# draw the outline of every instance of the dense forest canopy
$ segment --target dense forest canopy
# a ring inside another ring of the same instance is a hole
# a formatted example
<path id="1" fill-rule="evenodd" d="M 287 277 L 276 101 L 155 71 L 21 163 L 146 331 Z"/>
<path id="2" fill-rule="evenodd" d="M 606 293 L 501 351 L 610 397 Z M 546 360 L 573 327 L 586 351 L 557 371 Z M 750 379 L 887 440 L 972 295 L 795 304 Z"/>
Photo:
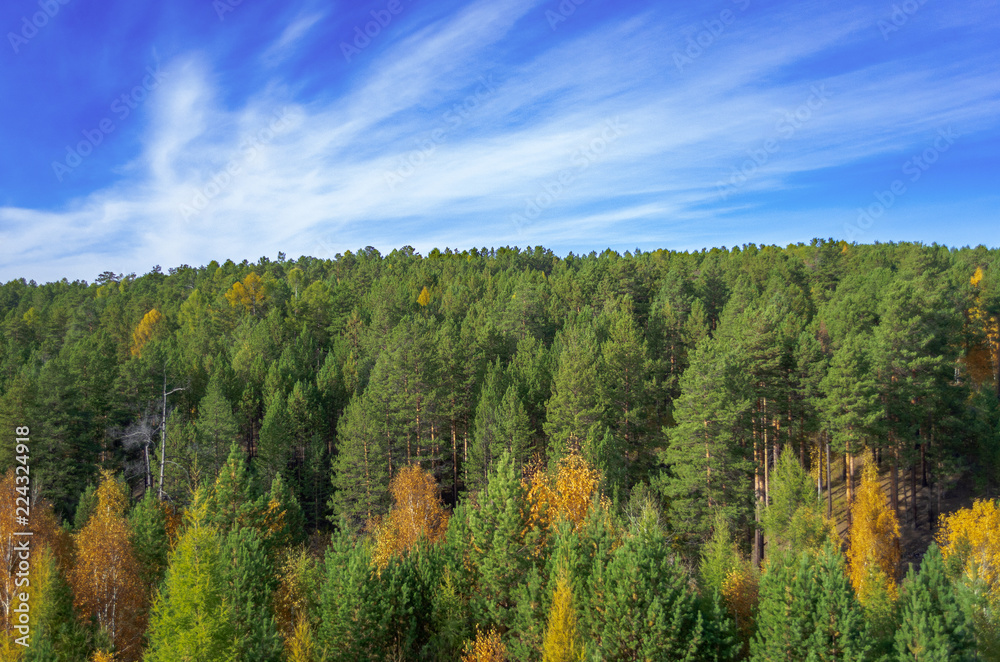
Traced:
<path id="1" fill-rule="evenodd" d="M 809 244 L 558 256 L 541 247 L 380 253 L 371 247 L 325 260 L 307 257 L 152 270 L 143 276 L 103 273 L 93 282 L 8 282 L 0 287 L 0 430 L 0 474 L 19 466 L 12 430 L 29 426 L 34 507 L 48 575 L 42 622 L 73 622 L 46 632 L 52 654 L 130 660 L 233 659 L 636 659 L 921 659 L 995 658 L 1000 648 L 1000 525 L 993 502 L 1000 488 L 1000 251 L 903 243 L 862 245 L 816 239 Z M 936 534 L 919 572 L 902 567 L 900 531 Z M 115 539 L 124 589 L 113 599 L 91 589 Z M 952 514 L 941 504 L 958 485 L 981 501 Z M 16 600 L 2 597 L 8 633 Z M 109 617 L 108 600 L 136 618 Z"/>

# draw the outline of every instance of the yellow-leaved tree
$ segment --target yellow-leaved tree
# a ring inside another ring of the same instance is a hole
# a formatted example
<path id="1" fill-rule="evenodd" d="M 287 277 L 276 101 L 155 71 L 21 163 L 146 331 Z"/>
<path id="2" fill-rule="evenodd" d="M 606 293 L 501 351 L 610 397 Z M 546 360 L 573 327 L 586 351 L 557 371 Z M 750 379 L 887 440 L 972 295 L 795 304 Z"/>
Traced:
<path id="1" fill-rule="evenodd" d="M 423 536 L 430 542 L 436 542 L 443 538 L 448 526 L 448 514 L 440 498 L 440 488 L 433 476 L 416 465 L 410 465 L 399 471 L 390 484 L 390 490 L 393 500 L 393 504 L 387 517 L 370 523 L 375 543 L 371 563 L 380 570 L 385 568 L 391 558 L 408 550 Z"/>
<path id="2" fill-rule="evenodd" d="M 134 331 L 132 335 L 132 341 L 131 354 L 136 357 L 141 356 L 141 353 L 146 344 L 156 335 L 161 326 L 163 318 L 160 312 L 155 308 L 147 312 Z"/>
<path id="3" fill-rule="evenodd" d="M 527 491 L 527 503 L 530 510 L 529 519 L 537 529 L 548 529 L 565 519 L 577 527 L 585 518 L 599 487 L 601 476 L 579 453 L 571 453 L 560 459 L 555 477 L 551 477 L 539 469 L 529 474 L 524 480 Z"/>
<path id="4" fill-rule="evenodd" d="M 417 303 L 422 307 L 426 307 L 429 303 L 431 298 L 430 293 L 426 286 L 424 286 L 419 295 L 417 299 Z"/>
<path id="5" fill-rule="evenodd" d="M 507 651 L 498 631 L 492 628 L 485 632 L 481 631 L 477 624 L 475 639 L 466 643 L 461 660 L 461 662 L 507 662 Z"/>
<path id="6" fill-rule="evenodd" d="M 981 581 L 993 606 L 1000 611 L 1000 509 L 994 501 L 976 500 L 971 508 L 963 508 L 950 514 L 941 516 L 939 530 L 936 537 L 943 557 L 946 561 L 953 557 L 957 557 L 966 576 Z"/>
<path id="7" fill-rule="evenodd" d="M 577 662 L 583 660 L 585 655 L 584 647 L 577 629 L 577 620 L 573 600 L 572 587 L 562 572 L 557 579 L 543 645 L 543 662 Z"/>
<path id="8" fill-rule="evenodd" d="M 900 557 L 900 534 L 898 520 L 880 484 L 877 468 L 870 452 L 865 452 L 861 481 L 853 504 L 848 557 L 850 564 L 850 579 L 861 603 L 865 605 L 874 597 L 873 592 L 884 588 L 892 599 L 896 594 L 896 582 Z"/>
<path id="9" fill-rule="evenodd" d="M 76 537 L 76 558 L 69 577 L 75 596 L 74 604 L 83 616 L 96 618 L 99 625 L 107 631 L 121 659 L 126 662 L 141 658 L 141 641 L 145 623 L 147 589 L 143 583 L 132 545 L 131 532 L 126 517 L 128 501 L 123 484 L 117 481 L 110 471 L 104 470 L 97 493 L 97 504 L 84 527 Z"/>
<path id="10" fill-rule="evenodd" d="M 966 612 L 972 621 L 978 653 L 983 660 L 1000 660 L 1000 562 L 1000 510 L 997 503 L 991 501 L 975 500 L 971 508 L 963 508 L 950 514 L 941 516 L 937 540 L 943 557 L 949 566 L 961 569 L 961 580 L 966 590 Z"/>
<path id="11" fill-rule="evenodd" d="M 267 299 L 264 283 L 260 276 L 252 272 L 246 276 L 242 282 L 238 281 L 225 293 L 225 297 L 233 308 L 242 308 L 244 313 L 249 313 L 257 317 L 262 311 Z"/>

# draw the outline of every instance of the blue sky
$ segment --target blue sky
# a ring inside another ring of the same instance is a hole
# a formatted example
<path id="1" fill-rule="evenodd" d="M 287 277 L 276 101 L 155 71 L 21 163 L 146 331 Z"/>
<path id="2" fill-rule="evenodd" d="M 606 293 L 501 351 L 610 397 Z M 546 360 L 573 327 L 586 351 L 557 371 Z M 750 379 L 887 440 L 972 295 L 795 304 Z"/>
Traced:
<path id="1" fill-rule="evenodd" d="M 169 3 L 77 0 L 9 0 L 0 7 L 0 146 L 0 279 L 91 279 L 104 270 L 145 273 L 153 267 L 286 254 L 324 257 L 370 245 L 380 249 L 545 245 L 558 253 L 795 242 L 830 236 L 862 242 L 910 240 L 958 245 L 1000 245 L 1000 6 L 997 1 L 815 2 L 728 0 L 695 4 L 598 0 L 386 1 L 363 3 L 173 0 Z"/>

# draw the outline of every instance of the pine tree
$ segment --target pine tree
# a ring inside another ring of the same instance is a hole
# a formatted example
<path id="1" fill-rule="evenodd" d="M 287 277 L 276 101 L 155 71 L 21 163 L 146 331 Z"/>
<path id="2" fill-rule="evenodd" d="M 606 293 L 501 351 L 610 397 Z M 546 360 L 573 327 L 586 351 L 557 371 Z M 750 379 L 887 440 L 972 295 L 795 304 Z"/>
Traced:
<path id="1" fill-rule="evenodd" d="M 496 627 L 503 632 L 509 630 L 514 619 L 516 606 L 515 591 L 525 576 L 532 561 L 529 555 L 530 544 L 526 544 L 525 535 L 529 528 L 524 507 L 526 490 L 511 456 L 505 452 L 497 462 L 495 470 L 484 493 L 478 495 L 475 507 L 467 511 L 469 535 L 468 546 L 469 560 L 474 570 L 479 591 L 473 598 L 472 611 L 475 622 Z"/>
<path id="2" fill-rule="evenodd" d="M 364 523 L 388 510 L 388 487 L 390 480 L 388 473 L 385 448 L 386 439 L 374 417 L 367 395 L 353 397 L 338 424 L 338 453 L 334 463 L 332 480 L 334 491 L 329 502 L 333 511 L 331 518 L 335 523 L 343 519 L 354 527 L 360 527 Z"/>
<path id="3" fill-rule="evenodd" d="M 956 598 L 955 587 L 947 578 L 940 550 L 933 543 L 923 557 L 920 573 L 916 573 L 911 566 L 902 587 L 900 600 L 901 608 L 901 624 L 896 636 L 896 651 L 900 660 L 946 660 L 958 662 L 976 659 L 973 636 L 964 613 Z"/>
<path id="4" fill-rule="evenodd" d="M 563 330 L 561 335 L 562 351 L 558 359 L 558 367 L 553 379 L 552 394 L 546 405 L 546 418 L 544 429 L 549 438 L 548 457 L 553 464 L 566 453 L 584 451 L 590 440 L 591 431 L 603 414 L 599 401 L 597 371 L 599 352 L 595 336 L 590 326 L 582 322 Z"/>
<path id="5" fill-rule="evenodd" d="M 238 426 L 230 403 L 224 396 L 221 370 L 216 370 L 209 382 L 206 394 L 199 403 L 198 408 L 199 415 L 195 422 L 195 426 L 199 448 L 196 454 L 198 467 L 207 476 L 214 477 L 222 467 L 230 448 L 238 440 Z"/>
<path id="6" fill-rule="evenodd" d="M 654 483 L 670 504 L 670 513 L 675 531 L 686 537 L 688 543 L 702 542 L 709 537 L 714 513 L 721 513 L 733 528 L 746 529 L 752 510 L 750 475 L 752 471 L 746 446 L 737 433 L 740 422 L 750 410 L 734 357 L 714 340 L 708 338 L 697 346 L 691 357 L 691 366 L 681 379 L 681 397 L 677 400 L 674 415 L 678 426 L 667 430 L 668 444 L 661 456 L 670 474 L 661 474 Z"/>
<path id="7" fill-rule="evenodd" d="M 591 604 L 601 607 L 602 611 L 594 628 L 598 634 L 597 650 L 603 659 L 619 660 L 632 659 L 667 660 L 710 660 L 730 654 L 728 650 L 713 650 L 706 638 L 706 624 L 698 604 L 698 597 L 690 585 L 685 572 L 674 555 L 670 554 L 666 539 L 652 512 L 648 509 L 637 525 L 614 551 L 606 566 L 593 574 L 590 580 Z"/>
<path id="8" fill-rule="evenodd" d="M 836 539 L 836 532 L 822 515 L 822 504 L 818 499 L 811 480 L 802 467 L 790 446 L 786 446 L 782 453 L 771 477 L 770 491 L 772 502 L 765 511 L 762 521 L 771 548 L 801 551 L 808 549 L 819 550 L 826 542 Z"/>
<path id="9" fill-rule="evenodd" d="M 134 553 L 143 583 L 151 599 L 157 590 L 166 570 L 169 548 L 166 513 L 163 504 L 157 499 L 154 492 L 151 490 L 146 492 L 143 498 L 132 510 L 128 517 L 128 521 L 132 534 L 132 540 Z"/>
<path id="10" fill-rule="evenodd" d="M 286 472 L 293 451 L 292 424 L 288 412 L 286 398 L 279 395 L 273 398 L 267 408 L 260 431 L 256 462 L 262 477 L 269 482 L 279 473 Z"/>
<path id="11" fill-rule="evenodd" d="M 628 460 L 629 484 L 636 482 L 646 474 L 652 461 L 647 437 L 646 422 L 649 404 L 647 379 L 650 368 L 646 343 L 634 319 L 631 300 L 626 300 L 610 313 L 608 338 L 601 346 L 601 358 L 599 376 L 601 399 L 604 405 L 606 424 L 615 438 L 621 440 L 620 454 Z"/>
<path id="12" fill-rule="evenodd" d="M 283 646 L 272 613 L 272 597 L 276 587 L 275 570 L 269 556 L 269 549 L 257 530 L 250 528 L 242 528 L 230 532 L 222 545 L 222 555 L 226 563 L 224 574 L 225 587 L 224 598 L 231 607 L 230 618 L 234 636 L 234 649 L 235 659 L 265 662 L 279 662 L 282 658 Z"/>
<path id="13" fill-rule="evenodd" d="M 467 466 L 468 477 L 466 488 L 472 491 L 477 491 L 485 487 L 492 472 L 496 461 L 502 453 L 504 441 L 501 435 L 502 422 L 500 407 L 507 385 L 505 381 L 503 369 L 498 360 L 488 366 L 476 410 L 473 436 Z"/>
<path id="14" fill-rule="evenodd" d="M 779 551 L 770 555 L 761 579 L 759 611 L 757 617 L 758 632 L 751 643 L 751 659 L 755 662 L 786 660 L 867 660 L 869 653 L 868 637 L 861 609 L 853 595 L 840 552 L 829 544 L 818 554 L 807 551 L 795 553 Z"/>
<path id="15" fill-rule="evenodd" d="M 265 505 L 253 478 L 249 473 L 246 459 L 242 450 L 234 444 L 230 447 L 229 457 L 219 473 L 207 499 L 207 515 L 209 523 L 215 526 L 217 530 L 224 533 L 237 527 L 257 524 Z"/>

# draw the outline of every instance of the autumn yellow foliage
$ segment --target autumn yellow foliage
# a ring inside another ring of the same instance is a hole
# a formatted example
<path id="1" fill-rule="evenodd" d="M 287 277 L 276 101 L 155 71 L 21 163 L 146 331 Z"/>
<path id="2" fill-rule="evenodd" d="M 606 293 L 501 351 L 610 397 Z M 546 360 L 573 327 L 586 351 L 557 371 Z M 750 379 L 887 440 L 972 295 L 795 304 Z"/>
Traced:
<path id="1" fill-rule="evenodd" d="M 442 539 L 447 529 L 448 513 L 441 502 L 439 486 L 431 474 L 416 465 L 410 465 L 397 473 L 390 485 L 393 505 L 387 517 L 375 519 L 368 525 L 373 534 L 374 546 L 371 563 L 380 570 L 385 568 L 391 558 L 408 550 L 423 536 L 430 542 L 436 542 Z"/>
<path id="2" fill-rule="evenodd" d="M 881 487 L 877 469 L 871 454 L 866 453 L 861 481 L 852 508 L 852 520 L 848 557 L 850 565 L 850 579 L 863 605 L 874 586 L 873 582 L 878 572 L 885 576 L 885 587 L 893 597 L 896 591 L 896 579 L 900 557 L 900 533 L 898 520 Z"/>
<path id="3" fill-rule="evenodd" d="M 998 352 L 1000 352 L 1000 320 L 994 315 L 990 315 L 983 306 L 980 285 L 984 277 L 982 267 L 978 267 L 969 281 L 973 288 L 973 300 L 967 314 L 967 333 L 973 338 L 966 350 L 965 362 L 970 378 L 977 384 L 992 382 L 995 378 L 995 371 L 999 361 Z"/>
<path id="4" fill-rule="evenodd" d="M 751 563 L 741 562 L 731 569 L 724 580 L 721 593 L 728 612 L 733 616 L 745 651 L 749 650 L 749 642 L 756 630 L 755 612 L 759 601 L 759 575 Z"/>
<path id="5" fill-rule="evenodd" d="M 76 537 L 76 556 L 69 577 L 75 596 L 74 604 L 82 615 L 95 617 L 100 625 L 107 630 L 123 662 L 138 660 L 141 654 L 141 639 L 145 626 L 145 604 L 147 595 L 132 548 L 131 531 L 126 519 L 127 497 L 121 484 L 117 482 L 112 473 L 104 470 L 97 494 L 97 504 L 88 522 Z"/>
<path id="6" fill-rule="evenodd" d="M 424 307 L 428 305 L 430 301 L 430 292 L 425 285 L 421 291 L 417 299 L 417 303 L 422 307 Z"/>
<path id="7" fill-rule="evenodd" d="M 154 308 L 147 312 L 134 331 L 132 335 L 132 341 L 131 354 L 136 357 L 141 356 L 141 353 L 146 344 L 153 338 L 160 326 L 163 318 L 160 312 Z"/>
<path id="8" fill-rule="evenodd" d="M 957 555 L 963 561 L 962 565 L 968 577 L 976 577 L 984 583 L 987 588 L 989 600 L 996 608 L 1000 608 L 1000 510 L 995 502 L 991 501 L 976 500 L 971 508 L 964 508 L 940 518 L 940 527 L 936 537 L 944 559 Z"/>
<path id="9" fill-rule="evenodd" d="M 561 458 L 554 478 L 539 470 L 530 473 L 523 481 L 527 490 L 528 519 L 536 529 L 548 529 L 562 520 L 568 520 L 574 527 L 579 526 L 586 516 L 600 483 L 600 473 L 576 452 Z"/>
<path id="10" fill-rule="evenodd" d="M 507 650 L 496 630 L 492 628 L 485 633 L 476 626 L 477 633 L 475 639 L 466 643 L 461 660 L 463 662 L 507 662 Z"/>
<path id="11" fill-rule="evenodd" d="M 543 644 L 543 662 L 576 662 L 584 659 L 585 651 L 577 629 L 577 620 L 574 605 L 571 585 L 564 576 L 560 576 L 557 580 Z"/>
<path id="12" fill-rule="evenodd" d="M 242 282 L 238 281 L 225 293 L 225 297 L 232 308 L 242 308 L 244 312 L 256 315 L 260 312 L 267 298 L 263 281 L 256 273 L 250 272 Z"/>

